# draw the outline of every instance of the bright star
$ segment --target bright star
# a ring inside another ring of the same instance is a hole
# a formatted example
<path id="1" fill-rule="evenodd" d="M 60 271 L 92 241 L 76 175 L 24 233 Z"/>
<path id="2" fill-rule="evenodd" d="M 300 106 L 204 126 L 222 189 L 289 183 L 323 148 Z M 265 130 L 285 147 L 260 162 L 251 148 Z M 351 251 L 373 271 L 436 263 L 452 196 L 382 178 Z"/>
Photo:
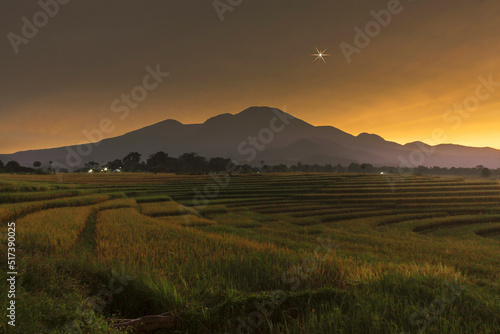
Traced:
<path id="1" fill-rule="evenodd" d="M 324 57 L 329 56 L 330 56 L 330 54 L 326 54 L 327 49 L 323 50 L 324 51 L 319 51 L 317 47 L 316 48 L 317 54 L 311 54 L 311 56 L 316 56 L 316 60 L 315 58 L 314 62 L 319 59 L 321 59 L 325 64 L 326 62 L 324 58 Z"/>

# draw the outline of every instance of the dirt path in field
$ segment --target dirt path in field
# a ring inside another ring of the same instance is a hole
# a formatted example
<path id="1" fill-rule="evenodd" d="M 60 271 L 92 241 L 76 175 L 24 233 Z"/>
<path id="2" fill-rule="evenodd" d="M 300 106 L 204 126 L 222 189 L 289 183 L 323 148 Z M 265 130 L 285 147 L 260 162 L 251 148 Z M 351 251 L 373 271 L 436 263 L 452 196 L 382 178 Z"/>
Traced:
<path id="1" fill-rule="evenodd" d="M 92 211 L 87 218 L 85 225 L 78 237 L 78 238 L 73 247 L 72 251 L 81 255 L 83 253 L 88 255 L 92 254 L 96 246 L 95 233 L 97 221 L 97 215 L 100 209 L 96 208 L 92 210 Z"/>

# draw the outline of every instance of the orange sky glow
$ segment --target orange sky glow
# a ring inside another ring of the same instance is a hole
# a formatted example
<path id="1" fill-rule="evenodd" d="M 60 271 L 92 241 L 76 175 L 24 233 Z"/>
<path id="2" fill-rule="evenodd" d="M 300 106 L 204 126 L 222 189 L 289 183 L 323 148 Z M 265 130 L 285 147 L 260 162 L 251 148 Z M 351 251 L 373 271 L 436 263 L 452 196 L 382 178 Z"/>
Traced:
<path id="1" fill-rule="evenodd" d="M 0 79 L 0 153 L 64 146 L 90 141 L 82 132 L 98 128 L 102 118 L 111 119 L 114 129 L 105 137 L 113 137 L 167 119 L 175 119 L 183 123 L 200 123 L 220 113 L 237 113 L 251 106 L 269 106 L 279 108 L 313 125 L 330 125 L 355 135 L 365 132 L 378 134 L 387 140 L 403 143 L 422 141 L 430 144 L 451 143 L 471 146 L 500 148 L 500 62 L 500 37 L 497 15 L 500 3 L 490 0 L 479 1 L 401 2 L 402 9 L 380 33 L 348 63 L 340 47 L 342 42 L 354 45 L 355 27 L 363 27 L 373 19 L 370 12 L 386 9 L 389 1 L 359 1 L 355 4 L 319 1 L 279 1 L 271 3 L 267 1 L 245 2 L 227 14 L 222 23 L 210 2 L 198 2 L 198 6 L 171 1 L 121 5 L 119 16 L 110 14 L 117 5 L 117 1 L 72 3 L 65 8 L 27 44 L 21 45 L 17 55 L 6 38 L 0 52 L 3 74 Z M 171 74 L 123 119 L 111 108 L 113 101 L 142 83 L 147 66 L 157 66 Z M 20 32 L 23 18 L 37 12 L 37 4 L 14 4 L 11 11 L 0 14 L 6 23 L 4 32 Z M 325 63 L 312 57 L 316 47 L 329 53 Z M 432 137 L 434 129 L 444 130 L 444 140 L 435 142 Z"/>

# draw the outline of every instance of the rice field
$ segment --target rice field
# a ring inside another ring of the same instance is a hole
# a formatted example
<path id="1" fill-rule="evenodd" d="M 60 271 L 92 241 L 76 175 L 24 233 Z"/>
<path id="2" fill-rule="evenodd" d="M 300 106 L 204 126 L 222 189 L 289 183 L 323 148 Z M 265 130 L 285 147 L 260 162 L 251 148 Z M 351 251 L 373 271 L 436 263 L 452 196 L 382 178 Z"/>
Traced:
<path id="1" fill-rule="evenodd" d="M 499 181 L 424 176 L 298 173 L 220 176 L 125 174 L 67 174 L 62 181 L 55 176 L 0 175 L 0 213 L 3 253 L 7 252 L 7 222 L 16 222 L 16 253 L 18 265 L 18 333 L 121 333 L 113 325 L 113 319 L 133 318 L 170 312 L 178 319 L 174 328 L 161 330 L 157 333 L 500 333 L 500 185 Z M 100 292 L 116 285 L 111 296 L 102 301 Z M 100 307 L 88 302 L 100 298 Z M 6 291 L 1 291 L 2 300 L 6 300 Z M 2 307 L 1 316 L 6 318 L 6 310 Z"/>

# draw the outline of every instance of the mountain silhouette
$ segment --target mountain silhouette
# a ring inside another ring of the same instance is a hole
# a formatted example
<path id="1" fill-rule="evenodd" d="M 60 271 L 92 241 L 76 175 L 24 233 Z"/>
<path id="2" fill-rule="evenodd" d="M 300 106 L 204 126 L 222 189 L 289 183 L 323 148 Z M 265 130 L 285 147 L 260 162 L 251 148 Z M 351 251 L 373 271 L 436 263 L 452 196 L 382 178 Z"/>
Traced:
<path id="1" fill-rule="evenodd" d="M 365 133 L 354 136 L 331 126 L 314 126 L 280 110 L 267 107 L 251 107 L 237 114 L 223 114 L 210 118 L 202 124 L 183 124 L 175 120 L 170 119 L 128 133 L 121 136 L 106 139 L 90 145 L 77 145 L 50 149 L 32 150 L 0 155 L 2 161 L 16 160 L 22 165 L 31 166 L 34 161 L 40 161 L 46 166 L 50 160 L 56 166 L 74 169 L 89 161 L 96 161 L 103 164 L 115 159 L 121 159 L 129 153 L 136 151 L 142 154 L 143 160 L 159 151 L 164 151 L 174 158 L 186 152 L 194 152 L 207 157 L 224 157 L 231 158 L 242 164 L 259 165 L 263 160 L 267 164 L 294 164 L 300 161 L 304 164 L 330 164 L 369 163 L 375 165 L 415 167 L 419 165 L 430 167 L 474 167 L 481 165 L 491 168 L 500 168 L 500 151 L 492 148 L 478 148 L 448 144 L 433 146 L 420 142 L 409 143 L 404 145 L 388 141 L 377 135 Z"/>

